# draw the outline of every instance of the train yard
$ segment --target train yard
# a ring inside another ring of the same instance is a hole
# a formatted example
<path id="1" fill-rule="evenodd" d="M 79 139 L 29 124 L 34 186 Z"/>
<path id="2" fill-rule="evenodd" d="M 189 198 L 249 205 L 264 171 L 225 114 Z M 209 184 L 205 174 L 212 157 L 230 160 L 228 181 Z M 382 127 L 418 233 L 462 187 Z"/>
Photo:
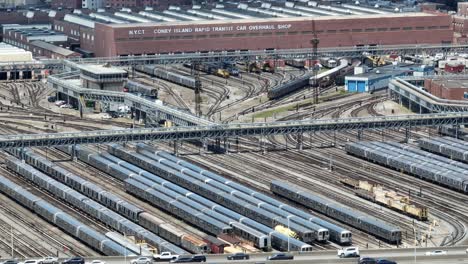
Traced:
<path id="1" fill-rule="evenodd" d="M 462 245 L 466 242 L 467 208 L 465 173 L 467 167 L 463 144 L 450 138 L 429 140 L 424 139 L 438 134 L 436 128 L 412 129 L 409 142 L 402 144 L 408 137 L 407 131 L 387 130 L 306 133 L 280 136 L 228 138 L 223 146 L 216 140 L 207 140 L 208 148 L 196 140 L 177 145 L 177 155 L 172 154 L 176 143 L 134 143 L 61 147 L 11 149 L 1 152 L 0 256 L 24 258 L 54 255 L 65 256 L 129 255 L 139 254 L 105 236 L 107 232 L 115 231 L 133 239 L 134 245 L 144 241 L 145 248 L 152 252 L 170 252 L 174 254 L 203 254 L 220 252 L 219 244 L 225 245 L 224 252 L 300 251 L 304 252 L 337 249 L 350 245 L 366 248 L 388 248 Z M 203 117 L 219 123 L 352 117 L 386 115 L 389 107 L 398 114 L 407 111 L 389 100 L 385 92 L 370 94 L 352 94 L 344 92 L 341 84 L 333 80 L 349 71 L 358 62 L 340 59 L 337 64 L 321 72 L 319 103 L 313 104 L 314 89 L 308 89 L 308 84 L 296 85 L 310 77 L 311 71 L 287 63 L 274 71 L 266 64 L 255 66 L 238 64 L 239 71 L 234 71 L 232 64 L 222 71 L 203 68 L 195 76 L 187 65 L 153 66 L 136 67 L 130 76 L 131 81 L 124 91 L 139 94 L 153 100 L 157 98 L 181 111 L 197 114 L 197 103 Z M 126 128 L 131 124 L 138 125 L 127 116 L 106 120 L 93 113 L 81 119 L 75 110 L 58 107 L 46 99 L 53 91 L 42 82 L 6 83 L 0 83 L 0 134 L 41 133 Z M 387 189 L 386 195 L 370 197 L 355 189 L 364 181 Z M 197 84 L 201 89 L 201 100 L 196 103 Z M 432 158 L 436 161 L 419 164 L 422 157 Z"/>

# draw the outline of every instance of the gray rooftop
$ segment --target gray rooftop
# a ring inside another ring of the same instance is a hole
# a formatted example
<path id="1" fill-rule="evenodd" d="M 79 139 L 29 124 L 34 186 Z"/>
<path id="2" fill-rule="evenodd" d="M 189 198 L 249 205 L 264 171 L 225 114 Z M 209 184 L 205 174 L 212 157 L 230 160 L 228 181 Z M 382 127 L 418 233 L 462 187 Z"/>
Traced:
<path id="1" fill-rule="evenodd" d="M 40 41 L 32 41 L 31 44 L 37 47 L 42 48 L 49 51 L 60 54 L 60 55 L 67 56 L 74 54 L 75 52 L 46 42 L 42 41 L 38 40 Z"/>

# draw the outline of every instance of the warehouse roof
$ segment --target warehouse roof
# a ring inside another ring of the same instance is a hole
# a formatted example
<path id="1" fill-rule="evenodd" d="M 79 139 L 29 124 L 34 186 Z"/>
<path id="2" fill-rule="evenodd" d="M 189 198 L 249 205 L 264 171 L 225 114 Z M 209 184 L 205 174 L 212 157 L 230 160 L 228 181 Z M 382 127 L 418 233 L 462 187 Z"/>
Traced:
<path id="1" fill-rule="evenodd" d="M 452 89 L 460 88 L 464 89 L 468 88 L 468 79 L 462 80 L 447 80 L 433 79 L 432 82 L 435 83 L 440 84 L 447 88 Z"/>
<path id="2" fill-rule="evenodd" d="M 428 17 L 441 16 L 438 14 L 425 13 L 419 12 L 413 13 L 398 13 L 362 15 L 334 16 L 301 17 L 270 18 L 232 19 L 234 20 L 210 20 L 188 21 L 159 22 L 151 23 L 142 23 L 120 24 L 109 24 L 110 27 L 115 28 L 142 27 L 167 26 L 187 25 L 188 24 L 193 25 L 228 24 L 247 23 L 270 22 L 286 22 L 318 20 L 334 20 L 357 19 L 384 18 L 418 17 Z"/>
<path id="3" fill-rule="evenodd" d="M 80 66 L 81 69 L 87 71 L 87 72 L 91 72 L 97 74 L 122 74 L 127 73 L 126 71 L 118 68 L 112 67 L 107 67 L 104 65 L 89 65 L 85 64 Z"/>
<path id="4" fill-rule="evenodd" d="M 54 45 L 53 44 L 42 41 L 38 40 L 40 41 L 32 41 L 31 44 L 37 47 L 53 52 L 64 56 L 68 56 L 71 55 L 76 52 Z"/>
<path id="5" fill-rule="evenodd" d="M 33 60 L 31 51 L 27 51 L 23 49 L 1 42 L 0 45 L 0 62 L 1 64 L 5 63 L 24 62 L 32 62 Z"/>

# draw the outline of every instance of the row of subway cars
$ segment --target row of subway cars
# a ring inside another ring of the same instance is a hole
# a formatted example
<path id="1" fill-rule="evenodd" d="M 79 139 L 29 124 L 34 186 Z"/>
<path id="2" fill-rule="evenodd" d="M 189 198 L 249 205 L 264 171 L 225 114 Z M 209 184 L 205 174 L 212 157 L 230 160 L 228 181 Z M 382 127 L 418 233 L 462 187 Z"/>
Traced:
<path id="1" fill-rule="evenodd" d="M 272 181 L 270 185 L 270 190 L 274 193 L 296 202 L 316 211 L 371 234 L 381 238 L 391 243 L 400 244 L 402 236 L 400 228 L 394 226 L 361 212 L 341 205 L 327 198 L 318 196 L 304 191 L 297 187 L 288 183 L 280 181 Z"/>
<path id="2" fill-rule="evenodd" d="M 93 203 L 83 195 L 85 195 L 105 206 L 98 207 L 99 211 L 96 211 L 90 215 L 102 220 L 108 225 L 119 231 L 123 231 L 127 230 L 126 234 L 134 234 L 127 225 L 133 229 L 138 230 L 136 223 L 151 232 L 141 231 L 141 236 L 147 236 L 146 240 L 152 244 L 157 245 L 160 251 L 167 251 L 179 254 L 183 254 L 187 252 L 180 249 L 181 247 L 193 253 L 209 252 L 209 248 L 206 243 L 153 215 L 146 212 L 141 208 L 129 203 L 126 201 L 90 182 L 70 172 L 28 149 L 23 149 L 22 156 L 27 163 L 35 167 L 66 185 L 72 189 L 78 191 L 73 194 L 78 197 L 70 200 L 75 201 L 77 205 L 81 203 L 77 200 L 82 200 L 85 205 Z M 10 152 L 16 156 L 20 156 L 20 149 L 15 150 L 11 149 Z M 120 215 L 113 213 L 117 211 Z M 108 218 L 104 214 L 109 214 Z M 175 244 L 180 247 L 174 247 Z M 90 210 L 89 205 L 87 210 Z M 64 200 L 68 200 L 68 197 Z"/>
<path id="3" fill-rule="evenodd" d="M 124 248 L 87 226 L 77 220 L 59 209 L 40 198 L 32 194 L 22 187 L 3 177 L 0 177 L 0 191 L 17 201 L 22 205 L 48 221 L 54 224 L 63 230 L 79 239 L 95 249 L 107 255 L 115 256 L 127 254 Z M 34 175 L 20 167 L 23 162 L 11 157 L 5 159 L 8 168 L 16 171 L 21 170 L 25 171 L 25 174 L 29 174 L 29 179 L 37 178 L 37 180 L 33 182 L 41 186 L 48 184 L 40 175 Z M 53 192 L 64 197 L 71 196 L 68 187 L 62 186 L 54 186 Z"/>
<path id="4" fill-rule="evenodd" d="M 96 154 L 84 148 L 76 147 L 79 159 L 95 167 L 124 181 L 126 191 L 155 205 L 166 210 L 173 209 L 170 213 L 176 214 L 184 220 L 193 224 L 205 231 L 216 235 L 220 233 L 234 233 L 250 241 L 253 241 L 255 246 L 268 251 L 271 246 L 270 237 L 256 230 L 255 222 L 239 215 L 239 218 L 245 218 L 242 223 L 225 220 L 227 216 L 223 216 L 227 211 L 223 208 L 202 197 L 192 193 L 176 185 L 169 182 L 165 182 L 158 186 L 157 182 L 161 183 L 162 179 L 133 165 L 106 153 Z M 213 212 L 209 212 L 204 208 L 197 207 L 192 201 L 198 202 L 213 208 Z M 209 213 L 209 218 L 203 215 L 203 213 Z M 307 247 L 302 250 L 306 251 L 311 247 L 307 245 Z M 206 221 L 200 222 L 196 219 L 202 219 Z M 291 245 L 294 246 L 294 241 L 291 241 Z M 178 208 L 168 208 L 168 206 L 176 207 Z M 223 220 L 225 224 L 219 222 Z"/>
<path id="5" fill-rule="evenodd" d="M 264 195 L 244 186 L 231 181 L 218 175 L 202 169 L 162 151 L 150 152 L 151 148 L 143 144 L 137 144 L 137 149 L 138 153 L 133 153 L 116 144 L 110 144 L 108 150 L 112 154 L 158 175 L 163 178 L 168 179 L 188 189 L 222 205 L 236 212 L 233 216 L 234 218 L 238 215 L 244 215 L 271 228 L 279 224 L 288 225 L 283 219 L 290 218 L 290 227 L 295 224 L 298 228 L 307 226 L 315 232 L 310 232 L 298 233 L 302 240 L 324 242 L 333 237 L 334 241 L 342 244 L 351 243 L 351 233 L 342 228 L 320 219 L 286 204 L 282 203 L 277 200 Z M 272 237 L 272 245 L 276 242 Z M 327 228 L 321 228 L 318 226 L 324 226 Z"/>
<path id="6" fill-rule="evenodd" d="M 354 143 L 350 143 L 345 146 L 347 153 L 351 154 L 388 167 L 414 175 L 425 180 L 438 183 L 459 191 L 468 193 L 468 177 L 465 175 L 467 170 L 449 163 L 442 157 L 428 153 L 418 152 L 413 148 L 404 149 L 394 143 L 370 142 L 358 142 Z M 427 143 L 419 143 L 424 145 Z"/>

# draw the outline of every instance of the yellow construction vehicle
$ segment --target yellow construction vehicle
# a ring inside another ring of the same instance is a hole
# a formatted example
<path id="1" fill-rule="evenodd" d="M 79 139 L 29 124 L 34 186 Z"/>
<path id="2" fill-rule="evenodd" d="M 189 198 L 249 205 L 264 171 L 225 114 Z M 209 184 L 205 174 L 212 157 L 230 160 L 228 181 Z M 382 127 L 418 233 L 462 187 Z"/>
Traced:
<path id="1" fill-rule="evenodd" d="M 218 68 L 220 69 L 217 69 L 214 73 L 214 75 L 225 78 L 229 78 L 230 75 L 228 71 L 224 69 Z"/>
<path id="2" fill-rule="evenodd" d="M 277 231 L 283 234 L 296 239 L 299 239 L 299 237 L 296 232 L 293 231 L 288 228 L 281 225 L 277 225 L 276 227 L 275 225 L 275 231 Z"/>
<path id="3" fill-rule="evenodd" d="M 365 64 L 369 66 L 376 67 L 387 65 L 387 62 L 383 56 L 372 55 L 368 55 L 366 56 L 365 57 Z"/>

